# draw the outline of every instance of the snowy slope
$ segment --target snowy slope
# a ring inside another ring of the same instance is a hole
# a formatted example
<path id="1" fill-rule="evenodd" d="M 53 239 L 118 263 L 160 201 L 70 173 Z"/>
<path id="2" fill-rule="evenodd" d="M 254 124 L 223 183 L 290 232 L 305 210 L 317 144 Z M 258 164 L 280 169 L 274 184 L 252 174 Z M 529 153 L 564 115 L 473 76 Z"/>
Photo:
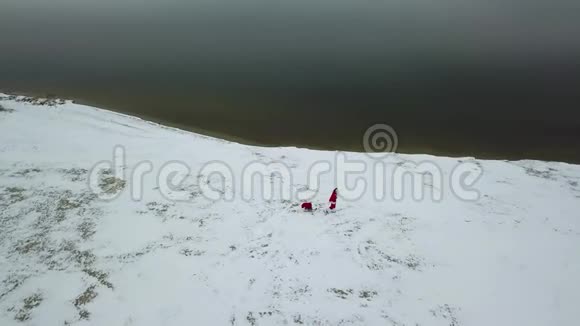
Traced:
<path id="1" fill-rule="evenodd" d="M 339 199 L 339 210 L 331 214 L 320 208 L 313 212 L 302 212 L 298 201 L 254 198 L 213 201 L 199 194 L 198 173 L 207 161 L 225 162 L 237 176 L 249 162 L 282 162 L 292 170 L 292 190 L 305 186 L 308 169 L 315 161 L 335 161 L 336 152 L 289 148 L 264 148 L 242 145 L 158 125 L 140 119 L 68 102 L 42 102 L 0 95 L 0 135 L 0 325 L 278 325 L 282 324 L 329 325 L 577 325 L 580 295 L 580 166 L 553 162 L 527 161 L 515 162 L 449 158 L 420 155 L 390 155 L 383 162 L 416 173 L 416 162 L 434 162 L 447 178 L 456 165 L 468 161 L 484 170 L 474 187 L 481 193 L 478 201 L 459 200 L 448 186 L 439 190 L 442 200 L 415 200 L 409 195 L 398 201 L 388 198 L 377 202 L 369 192 L 357 200 Z M 143 199 L 132 200 L 130 183 L 118 184 L 119 197 L 101 201 L 88 187 L 88 173 L 97 162 L 111 160 L 116 145 L 123 146 L 127 158 L 123 166 L 127 176 L 145 160 L 154 168 L 143 180 Z M 156 183 L 158 171 L 170 161 L 184 162 L 192 169 L 180 189 L 190 193 L 187 201 L 173 201 L 163 197 Z M 331 175 L 324 174 L 313 203 L 324 203 L 336 184 Z M 347 153 L 349 158 L 372 164 L 374 160 L 362 153 Z M 363 175 L 367 180 L 373 177 L 368 170 Z"/>

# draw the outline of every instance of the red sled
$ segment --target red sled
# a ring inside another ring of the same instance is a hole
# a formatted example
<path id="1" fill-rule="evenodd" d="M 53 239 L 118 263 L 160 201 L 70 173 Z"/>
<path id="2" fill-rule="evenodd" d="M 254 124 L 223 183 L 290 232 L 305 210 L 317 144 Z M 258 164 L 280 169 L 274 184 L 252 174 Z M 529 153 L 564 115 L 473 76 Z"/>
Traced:
<path id="1" fill-rule="evenodd" d="M 305 210 L 310 211 L 313 209 L 312 203 L 310 202 L 305 202 L 301 204 L 301 208 Z"/>

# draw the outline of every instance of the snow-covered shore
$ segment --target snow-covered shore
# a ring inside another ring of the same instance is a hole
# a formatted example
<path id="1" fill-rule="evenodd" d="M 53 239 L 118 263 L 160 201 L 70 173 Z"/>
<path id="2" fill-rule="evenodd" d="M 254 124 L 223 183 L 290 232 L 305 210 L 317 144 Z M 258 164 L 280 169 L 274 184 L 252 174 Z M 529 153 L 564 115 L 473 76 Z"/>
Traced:
<path id="1" fill-rule="evenodd" d="M 485 171 L 474 187 L 481 193 L 477 201 L 460 200 L 449 187 L 439 189 L 441 200 L 402 198 L 377 201 L 370 192 L 355 200 L 339 200 L 339 210 L 329 214 L 321 209 L 311 212 L 301 212 L 296 201 L 253 198 L 213 201 L 201 195 L 198 174 L 208 162 L 225 162 L 235 173 L 251 162 L 281 162 L 293 172 L 292 190 L 304 187 L 309 168 L 318 161 L 334 162 L 337 152 L 292 148 L 265 148 L 243 145 L 170 128 L 125 115 L 62 101 L 38 101 L 0 95 L 0 189 L 0 325 L 272 325 L 287 324 L 324 325 L 576 325 L 580 288 L 580 166 L 557 162 L 481 160 L 414 155 L 390 155 L 383 163 L 405 169 L 414 176 L 418 162 L 434 162 L 447 178 L 458 163 L 468 161 Z M 119 197 L 101 201 L 89 188 L 88 175 L 97 162 L 111 160 L 115 146 L 123 146 L 126 157 L 123 167 L 128 176 L 143 162 L 149 162 L 154 169 L 143 178 L 141 199 L 135 200 L 129 183 L 118 184 Z M 190 193 L 187 201 L 171 201 L 161 194 L 156 181 L 159 170 L 169 162 L 186 162 L 192 169 L 178 190 Z M 330 174 L 324 174 L 313 203 L 325 203 L 335 183 Z M 372 164 L 374 160 L 363 153 L 348 153 L 349 158 Z M 362 176 L 372 178 L 369 170 Z"/>

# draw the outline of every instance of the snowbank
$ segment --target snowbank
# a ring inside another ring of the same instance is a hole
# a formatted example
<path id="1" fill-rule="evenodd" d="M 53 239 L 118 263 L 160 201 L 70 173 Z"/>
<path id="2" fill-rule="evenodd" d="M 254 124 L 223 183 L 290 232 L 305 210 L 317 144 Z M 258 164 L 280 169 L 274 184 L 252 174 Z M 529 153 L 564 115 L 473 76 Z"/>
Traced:
<path id="1" fill-rule="evenodd" d="M 437 165 L 446 181 L 457 165 L 467 161 L 484 171 L 473 187 L 480 195 L 478 200 L 462 200 L 446 182 L 444 188 L 425 181 L 424 187 L 442 198 L 415 200 L 410 194 L 397 201 L 390 196 L 377 201 L 372 190 L 355 200 L 340 199 L 336 213 L 319 208 L 313 212 L 301 212 L 298 200 L 269 199 L 251 195 L 247 200 L 235 195 L 229 200 L 211 200 L 203 196 L 199 179 L 209 161 L 230 166 L 234 179 L 251 162 L 280 163 L 292 172 L 291 190 L 305 189 L 310 166 L 319 162 L 336 162 L 337 152 L 290 148 L 263 148 L 243 145 L 170 128 L 117 113 L 61 101 L 34 101 L 2 95 L 0 120 L 0 325 L 60 325 L 64 324 L 116 325 L 261 325 L 293 324 L 322 325 L 576 325 L 580 288 L 580 166 L 554 162 L 528 161 L 509 162 L 413 155 L 391 155 L 380 162 L 388 167 L 404 169 L 412 176 L 418 176 L 417 164 L 427 161 Z M 144 175 L 139 200 L 135 200 L 135 182 L 110 179 L 116 198 L 102 201 L 89 187 L 89 175 L 96 163 L 112 160 L 114 147 L 122 147 L 125 157 L 122 167 L 127 177 L 146 161 L 154 170 Z M 183 183 L 168 191 L 189 193 L 186 201 L 170 201 L 157 184 L 158 172 L 170 162 L 183 162 L 190 168 Z M 312 201 L 324 204 L 336 182 L 330 172 L 321 176 L 320 186 Z M 339 153 L 373 167 L 374 160 L 362 153 Z M 360 176 L 372 183 L 376 176 L 370 168 Z M 272 180 L 276 181 L 276 167 L 272 165 Z"/>

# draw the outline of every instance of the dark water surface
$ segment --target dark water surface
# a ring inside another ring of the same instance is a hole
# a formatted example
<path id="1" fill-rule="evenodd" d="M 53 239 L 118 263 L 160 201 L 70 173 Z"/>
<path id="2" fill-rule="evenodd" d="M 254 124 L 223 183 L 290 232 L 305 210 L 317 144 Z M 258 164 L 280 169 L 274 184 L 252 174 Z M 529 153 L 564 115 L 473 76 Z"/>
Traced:
<path id="1" fill-rule="evenodd" d="M 146 0 L 102 1 L 58 0 L 0 0 L 0 90 L 31 93 L 49 93 L 207 133 L 265 145 L 293 145 L 332 149 L 359 150 L 364 129 L 375 123 L 388 123 L 399 132 L 399 151 L 516 159 L 531 158 L 580 162 L 580 3 L 571 1 L 506 0 L 502 1 L 350 0 L 262 0 Z"/>

